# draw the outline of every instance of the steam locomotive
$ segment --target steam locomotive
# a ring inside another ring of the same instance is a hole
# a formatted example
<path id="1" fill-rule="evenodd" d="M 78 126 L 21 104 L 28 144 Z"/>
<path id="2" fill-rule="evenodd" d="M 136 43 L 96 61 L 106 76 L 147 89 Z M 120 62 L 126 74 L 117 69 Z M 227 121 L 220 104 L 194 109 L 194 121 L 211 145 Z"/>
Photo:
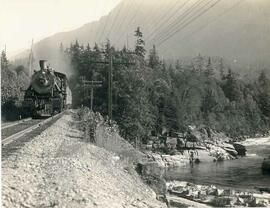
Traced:
<path id="1" fill-rule="evenodd" d="M 31 78 L 30 85 L 26 91 L 24 97 L 23 105 L 25 109 L 32 117 L 47 116 L 53 115 L 59 113 L 70 106 L 72 103 L 72 96 L 69 86 L 68 88 L 67 78 L 65 74 L 53 70 L 49 66 L 45 66 L 46 60 L 39 60 L 40 67 L 40 71 L 35 71 Z"/>

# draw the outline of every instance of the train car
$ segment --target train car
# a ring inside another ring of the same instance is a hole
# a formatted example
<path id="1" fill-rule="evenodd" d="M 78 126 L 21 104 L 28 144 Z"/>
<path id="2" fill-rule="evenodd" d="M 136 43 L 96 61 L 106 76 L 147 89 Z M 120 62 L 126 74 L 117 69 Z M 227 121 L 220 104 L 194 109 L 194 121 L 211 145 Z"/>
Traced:
<path id="1" fill-rule="evenodd" d="M 40 64 L 40 71 L 35 71 L 31 78 L 30 86 L 28 88 L 25 93 L 23 104 L 24 108 L 30 113 L 32 117 L 43 116 L 48 116 L 53 115 L 62 111 L 68 107 L 72 105 L 72 95 L 70 89 L 69 89 L 66 75 L 64 74 L 53 70 L 47 66 L 45 66 L 46 60 L 40 60 L 39 64 Z"/>

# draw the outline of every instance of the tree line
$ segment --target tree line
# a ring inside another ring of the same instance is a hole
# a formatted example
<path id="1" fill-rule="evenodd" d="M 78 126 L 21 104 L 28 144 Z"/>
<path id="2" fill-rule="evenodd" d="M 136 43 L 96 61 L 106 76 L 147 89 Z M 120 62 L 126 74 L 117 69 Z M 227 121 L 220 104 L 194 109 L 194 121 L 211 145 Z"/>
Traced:
<path id="1" fill-rule="evenodd" d="M 223 132 L 234 138 L 246 135 L 252 136 L 258 133 L 267 133 L 270 128 L 270 81 L 263 70 L 255 80 L 246 80 L 235 73 L 229 66 L 225 64 L 222 58 L 218 59 L 199 55 L 188 62 L 177 61 L 173 63 L 162 61 L 155 46 L 147 53 L 142 31 L 138 27 L 135 33 L 136 39 L 135 46 L 132 50 L 127 48 L 117 49 L 111 46 L 109 39 L 104 46 L 96 44 L 92 47 L 88 44 L 83 45 L 76 41 L 66 48 L 61 44 L 59 49 L 65 57 L 69 58 L 75 73 L 68 80 L 73 93 L 73 103 L 74 107 L 85 106 L 90 106 L 90 93 L 84 90 L 80 82 L 80 77 L 83 76 L 88 80 L 102 81 L 102 87 L 94 89 L 94 111 L 100 111 L 104 116 L 108 115 L 108 64 L 101 64 L 109 60 L 109 55 L 113 56 L 114 63 L 123 63 L 113 65 L 113 119 L 118 123 L 122 136 L 131 141 L 137 140 L 146 141 L 152 136 L 167 134 L 173 136 L 178 133 L 185 133 L 190 125 L 199 126 L 203 125 L 212 129 Z M 1 57 L 2 118 L 14 114 L 14 110 L 20 105 L 20 101 L 30 81 L 26 72 L 28 70 L 22 66 L 14 66 L 8 62 L 5 52 L 2 52 Z"/>
<path id="2" fill-rule="evenodd" d="M 6 51 L 2 51 L 1 56 L 1 110 L 2 120 L 13 120 L 17 119 L 24 114 L 21 104 L 23 99 L 24 93 L 24 92 L 27 88 L 29 85 L 29 76 L 27 73 L 28 69 L 26 68 L 22 65 L 17 66 L 10 63 L 6 55 Z"/>
<path id="3" fill-rule="evenodd" d="M 108 65 L 97 63 L 108 60 L 111 52 L 115 62 L 134 63 L 134 65 L 122 64 L 113 66 L 113 118 L 119 125 L 122 135 L 129 140 L 147 140 L 152 135 L 161 135 L 165 133 L 172 135 L 187 131 L 189 125 L 197 126 L 204 125 L 215 130 L 225 132 L 228 136 L 237 137 L 247 135 L 251 136 L 257 133 L 265 133 L 269 131 L 270 121 L 270 81 L 263 70 L 256 80 L 248 81 L 241 78 L 228 66 L 224 64 L 222 58 L 214 65 L 211 57 L 197 56 L 188 63 L 182 63 L 178 61 L 173 65 L 161 60 L 154 45 L 147 55 L 142 33 L 139 28 L 135 31 L 136 41 L 133 53 L 125 47 L 119 51 L 113 47 L 108 40 L 103 48 L 96 44 L 91 49 L 90 45 L 80 45 L 78 41 L 74 42 L 63 52 L 70 57 L 75 74 L 70 78 L 70 84 L 73 91 L 75 105 L 90 105 L 90 96 L 83 97 L 83 90 L 80 84 L 79 77 L 84 76 L 89 80 L 103 80 L 103 86 L 95 91 L 94 110 L 106 115 L 108 114 Z"/>

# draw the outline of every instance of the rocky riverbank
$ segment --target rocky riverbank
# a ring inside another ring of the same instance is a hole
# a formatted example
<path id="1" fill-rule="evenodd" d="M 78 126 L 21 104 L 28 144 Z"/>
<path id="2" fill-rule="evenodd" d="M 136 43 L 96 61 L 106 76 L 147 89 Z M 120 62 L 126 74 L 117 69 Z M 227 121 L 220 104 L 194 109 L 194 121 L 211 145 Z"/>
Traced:
<path id="1" fill-rule="evenodd" d="M 247 203 L 246 199 L 250 196 L 249 201 L 257 194 L 248 194 L 226 189 L 218 188 L 214 186 L 202 186 L 189 183 L 184 187 L 186 195 L 180 195 L 176 193 L 172 185 L 180 182 L 171 181 L 167 182 L 163 179 L 164 172 L 171 168 L 177 167 L 184 168 L 195 163 L 211 163 L 226 160 L 231 160 L 236 159 L 240 156 L 245 155 L 246 151 L 245 147 L 240 143 L 234 143 L 232 139 L 228 138 L 224 134 L 215 132 L 211 130 L 203 128 L 194 128 L 189 133 L 185 139 L 168 138 L 163 144 L 161 139 L 152 139 L 147 145 L 142 148 L 143 153 L 135 149 L 127 142 L 119 136 L 117 126 L 104 120 L 98 113 L 93 118 L 84 122 L 87 135 L 91 135 L 91 128 L 89 128 L 89 123 L 95 123 L 95 131 L 96 137 L 95 144 L 117 154 L 121 160 L 126 159 L 126 169 L 134 170 L 128 166 L 137 164 L 136 170 L 139 172 L 144 181 L 157 193 L 157 198 L 172 206 L 181 207 L 201 207 L 218 206 L 224 203 L 228 203 L 232 206 L 242 206 L 241 204 Z M 194 198 L 189 196 L 190 192 L 192 196 L 193 191 L 200 193 L 196 188 L 206 190 L 212 188 L 216 191 L 211 194 L 211 191 L 199 195 L 204 196 L 200 201 L 195 193 Z M 255 199 L 255 205 L 266 205 L 269 201 L 260 200 L 260 196 Z M 221 197 L 234 198 L 229 200 Z M 206 197 L 209 203 L 203 201 Z M 254 205 L 254 202 L 250 202 L 250 205 Z M 85 115 L 91 113 L 87 111 Z M 91 116 L 86 116 L 86 118 L 91 118 Z M 240 199 L 238 202 L 235 198 Z M 227 195 L 229 191 L 231 195 Z M 222 195 L 216 195 L 222 193 Z"/>
<path id="2" fill-rule="evenodd" d="M 177 205 L 185 199 L 204 204 L 216 207 L 270 207 L 270 193 L 257 193 L 238 191 L 233 189 L 229 189 L 219 188 L 215 186 L 211 185 L 212 186 L 201 185 L 185 182 L 175 181 L 171 181 L 166 183 L 167 190 L 166 195 L 168 200 L 171 205 Z M 199 207 L 203 207 L 203 205 L 196 204 Z"/>
<path id="3" fill-rule="evenodd" d="M 148 156 L 151 163 L 155 161 L 160 164 L 157 166 L 171 167 L 182 166 L 193 163 L 230 160 L 235 159 L 240 156 L 244 156 L 246 154 L 246 150 L 245 146 L 240 143 L 235 142 L 224 134 L 212 130 L 205 127 L 193 127 L 191 126 L 189 130 L 186 134 L 181 135 L 177 137 L 166 137 L 165 139 L 155 138 L 149 141 L 147 145 L 144 146 L 144 151 Z"/>

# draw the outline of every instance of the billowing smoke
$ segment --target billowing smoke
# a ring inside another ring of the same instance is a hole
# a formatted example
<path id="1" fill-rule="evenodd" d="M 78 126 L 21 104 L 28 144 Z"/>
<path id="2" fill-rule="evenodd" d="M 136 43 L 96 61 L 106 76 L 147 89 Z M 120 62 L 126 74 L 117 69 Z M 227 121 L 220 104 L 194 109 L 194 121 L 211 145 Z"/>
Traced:
<path id="1" fill-rule="evenodd" d="M 65 74 L 69 77 L 74 73 L 72 68 L 71 65 L 70 57 L 65 53 L 56 48 L 56 50 L 54 51 L 47 52 L 46 54 L 42 54 L 37 51 L 34 50 L 34 58 L 33 69 L 35 70 L 39 70 L 39 63 L 38 65 L 39 60 L 47 60 L 47 64 L 54 70 Z"/>

